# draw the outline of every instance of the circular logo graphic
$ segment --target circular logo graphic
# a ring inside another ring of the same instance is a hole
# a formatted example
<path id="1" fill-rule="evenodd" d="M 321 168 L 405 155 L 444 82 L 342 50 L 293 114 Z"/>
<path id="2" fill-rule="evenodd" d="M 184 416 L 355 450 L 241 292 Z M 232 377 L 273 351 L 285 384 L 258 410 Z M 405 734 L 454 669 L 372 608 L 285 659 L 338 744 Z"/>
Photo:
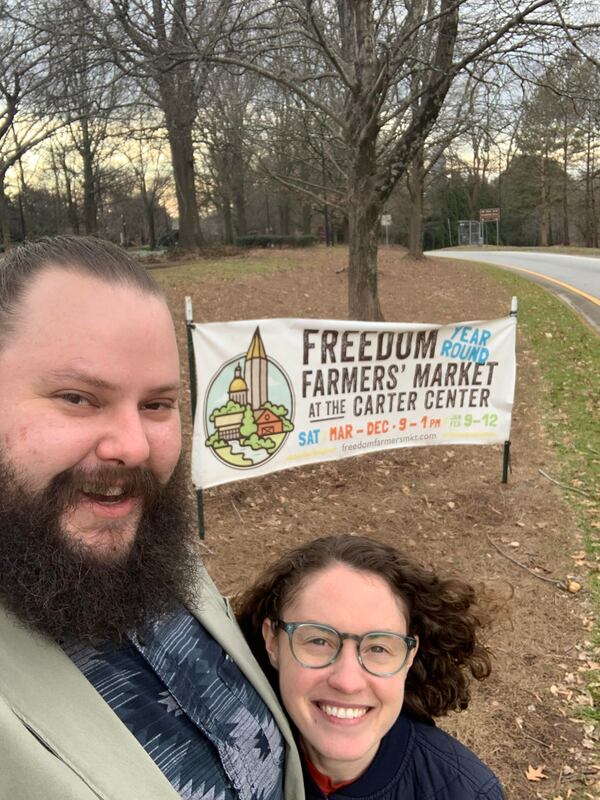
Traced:
<path id="1" fill-rule="evenodd" d="M 278 452 L 293 429 L 294 398 L 290 382 L 283 368 L 266 354 L 258 328 L 246 354 L 240 354 L 223 365 L 211 380 L 206 397 L 204 409 L 205 429 L 207 433 L 205 444 L 219 460 L 236 469 L 251 469 L 269 460 Z"/>

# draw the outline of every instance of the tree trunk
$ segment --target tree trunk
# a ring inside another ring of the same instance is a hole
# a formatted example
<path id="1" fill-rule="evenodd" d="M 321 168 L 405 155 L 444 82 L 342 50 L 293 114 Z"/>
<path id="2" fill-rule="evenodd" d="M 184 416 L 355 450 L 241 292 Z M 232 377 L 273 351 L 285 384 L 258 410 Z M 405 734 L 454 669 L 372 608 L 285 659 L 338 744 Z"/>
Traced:
<path id="1" fill-rule="evenodd" d="M 377 266 L 379 219 L 382 208 L 375 185 L 375 136 L 363 146 L 359 148 L 351 166 L 348 197 L 349 248 L 348 289 L 349 319 L 375 321 L 383 319 L 378 294 L 378 281 Z"/>
<path id="2" fill-rule="evenodd" d="M 18 160 L 19 182 L 20 186 L 19 193 L 19 208 L 21 227 L 21 234 L 23 242 L 27 238 L 29 229 L 31 228 L 27 204 L 27 200 L 28 188 L 25 179 L 22 160 L 20 157 Z"/>
<path id="3" fill-rule="evenodd" d="M 193 250 L 203 246 L 204 242 L 200 226 L 196 194 L 194 156 L 192 130 L 196 113 L 190 110 L 188 105 L 182 103 L 170 80 L 163 80 L 160 84 L 168 138 L 170 147 L 179 218 L 179 235 L 178 244 L 182 249 Z"/>
<path id="4" fill-rule="evenodd" d="M 361 130 L 356 144 L 352 143 L 348 149 L 352 155 L 349 172 L 348 193 L 349 253 L 348 282 L 348 297 L 349 319 L 376 321 L 383 319 L 378 294 L 378 284 L 377 263 L 379 223 L 383 204 L 379 196 L 376 185 L 376 146 L 377 130 L 374 125 L 369 131 Z"/>
<path id="5" fill-rule="evenodd" d="M 563 147 L 563 164 L 562 187 L 563 225 L 563 245 L 567 246 L 570 245 L 569 220 L 568 205 L 568 144 L 567 131 L 564 132 Z"/>
<path id="6" fill-rule="evenodd" d="M 55 196 L 54 198 L 55 214 L 54 226 L 56 234 L 62 233 L 61 229 L 62 215 L 62 200 L 60 188 L 60 173 L 58 164 L 56 162 L 55 154 L 52 147 L 50 151 L 51 159 L 51 164 L 54 180 L 54 190 Z"/>
<path id="7" fill-rule="evenodd" d="M 373 198 L 368 202 L 363 194 L 354 194 L 349 199 L 349 228 L 350 234 L 348 280 L 348 303 L 350 319 L 374 321 L 383 319 L 378 296 L 378 280 L 377 269 L 379 209 Z"/>
<path id="8" fill-rule="evenodd" d="M 325 234 L 325 242 L 327 247 L 333 246 L 331 232 L 329 208 L 326 202 L 323 207 L 324 230 Z"/>
<path id="9" fill-rule="evenodd" d="M 285 192 L 278 192 L 278 207 L 279 229 L 279 234 L 285 236 L 289 236 L 290 232 L 290 204 L 289 195 Z"/>
<path id="10" fill-rule="evenodd" d="M 587 247 L 595 247 L 597 243 L 597 227 L 595 213 L 594 178 L 594 167 L 592 137 L 591 130 L 588 128 L 586 139 L 586 190 L 585 195 L 586 201 L 585 205 L 586 209 L 586 223 L 585 227 L 586 239 L 585 243 Z"/>
<path id="11" fill-rule="evenodd" d="M 149 249 L 154 251 L 157 247 L 156 228 L 154 210 L 153 204 L 148 210 L 147 214 L 148 218 Z"/>
<path id="12" fill-rule="evenodd" d="M 76 204 L 73 195 L 70 175 L 68 166 L 66 162 L 66 156 L 63 151 L 61 159 L 61 163 L 65 184 L 65 193 L 66 197 L 68 221 L 72 232 L 75 236 L 80 234 L 79 219 Z"/>
<path id="13" fill-rule="evenodd" d="M 377 265 L 379 222 L 383 204 L 377 185 L 378 168 L 376 146 L 379 132 L 377 111 L 378 93 L 372 89 L 379 70 L 375 48 L 375 25 L 370 1 L 362 0 L 352 3 L 338 3 L 341 30 L 344 34 L 343 51 L 346 58 L 353 63 L 356 85 L 347 92 L 345 103 L 345 139 L 348 167 L 348 212 L 349 234 L 348 299 L 349 319 L 375 321 L 384 319 L 379 301 Z"/>
<path id="14" fill-rule="evenodd" d="M 10 247 L 11 241 L 10 225 L 8 201 L 5 192 L 5 175 L 1 173 L 0 178 L 0 230 L 2 237 L 4 249 L 6 250 Z"/>
<path id="15" fill-rule="evenodd" d="M 302 204 L 301 211 L 302 217 L 301 215 L 302 222 L 301 226 L 303 235 L 311 235 L 311 225 L 312 209 L 310 203 L 306 202 Z"/>
<path id="16" fill-rule="evenodd" d="M 409 254 L 411 257 L 419 260 L 423 258 L 423 201 L 424 181 L 423 158 L 423 147 L 421 146 L 414 157 L 409 171 L 407 184 L 410 198 L 409 239 Z"/>
<path id="17" fill-rule="evenodd" d="M 592 171 L 590 191 L 590 203 L 591 225 L 592 236 L 591 237 L 591 246 L 595 248 L 599 247 L 598 223 L 596 211 L 596 195 L 593 176 L 595 160 L 592 152 Z"/>
<path id="18" fill-rule="evenodd" d="M 139 184 L 140 194 L 143 202 L 146 219 L 148 234 L 148 238 L 149 248 L 152 250 L 156 249 L 155 210 L 155 192 L 148 192 L 143 170 L 139 177 Z"/>
<path id="19" fill-rule="evenodd" d="M 94 157 L 90 134 L 89 133 L 88 121 L 84 118 L 81 122 L 81 127 L 82 137 L 79 152 L 83 162 L 83 183 L 84 205 L 84 226 L 86 234 L 91 235 L 97 234 L 98 228 L 98 213 L 96 188 L 97 188 L 94 164 Z"/>
<path id="20" fill-rule="evenodd" d="M 227 246 L 233 244 L 234 239 L 233 228 L 233 219 L 230 199 L 224 196 L 222 204 L 224 235 L 224 242 Z"/>
<path id="21" fill-rule="evenodd" d="M 233 200 L 235 215 L 235 227 L 238 237 L 246 236 L 247 232 L 245 180 L 241 149 L 240 151 L 240 162 L 236 164 L 231 176 L 231 180 L 233 195 Z"/>
<path id="22" fill-rule="evenodd" d="M 541 199 L 539 223 L 539 245 L 543 247 L 547 247 L 549 243 L 549 220 L 548 197 L 548 185 L 546 168 L 547 164 L 546 158 L 543 154 L 541 157 Z"/>

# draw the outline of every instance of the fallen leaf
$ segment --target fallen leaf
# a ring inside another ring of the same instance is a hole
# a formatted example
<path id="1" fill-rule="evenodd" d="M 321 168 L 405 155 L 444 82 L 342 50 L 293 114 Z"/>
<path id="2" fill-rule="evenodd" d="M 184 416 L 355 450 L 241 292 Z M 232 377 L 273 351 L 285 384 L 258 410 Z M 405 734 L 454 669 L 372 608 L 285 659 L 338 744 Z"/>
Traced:
<path id="1" fill-rule="evenodd" d="M 547 779 L 548 776 L 543 773 L 544 768 L 545 770 L 545 765 L 542 765 L 536 768 L 529 764 L 526 774 L 527 780 L 535 782 L 543 779 Z"/>
<path id="2" fill-rule="evenodd" d="M 584 738 L 582 742 L 583 747 L 590 750 L 595 749 L 595 745 L 594 741 L 590 739 Z"/>

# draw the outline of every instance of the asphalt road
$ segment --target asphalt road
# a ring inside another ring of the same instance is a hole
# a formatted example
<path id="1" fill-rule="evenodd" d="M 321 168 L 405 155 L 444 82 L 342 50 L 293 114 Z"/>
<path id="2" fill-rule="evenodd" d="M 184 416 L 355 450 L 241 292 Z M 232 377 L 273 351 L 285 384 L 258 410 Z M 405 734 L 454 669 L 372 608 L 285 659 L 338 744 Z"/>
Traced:
<path id="1" fill-rule="evenodd" d="M 515 270 L 555 292 L 559 297 L 570 305 L 581 315 L 600 333 L 600 258 L 587 257 L 541 252 L 537 253 L 525 251 L 481 251 L 471 250 L 441 249 L 425 253 L 430 256 L 483 262 Z"/>

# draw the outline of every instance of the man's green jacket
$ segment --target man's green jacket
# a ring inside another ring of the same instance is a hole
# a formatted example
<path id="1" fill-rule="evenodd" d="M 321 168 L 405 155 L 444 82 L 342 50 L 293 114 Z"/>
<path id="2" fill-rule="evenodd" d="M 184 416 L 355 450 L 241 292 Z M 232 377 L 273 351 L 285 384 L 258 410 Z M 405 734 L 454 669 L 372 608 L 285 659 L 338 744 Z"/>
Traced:
<path id="1" fill-rule="evenodd" d="M 178 794 L 142 747 L 72 662 L 55 643 L 22 625 L 0 605 L 0 800 L 178 800 Z M 304 800 L 301 767 L 290 729 L 271 687 L 249 651 L 227 602 L 220 595 L 203 569 L 199 577 L 199 602 L 189 609 L 229 654 L 262 697 L 272 713 L 286 740 L 285 800 Z"/>

